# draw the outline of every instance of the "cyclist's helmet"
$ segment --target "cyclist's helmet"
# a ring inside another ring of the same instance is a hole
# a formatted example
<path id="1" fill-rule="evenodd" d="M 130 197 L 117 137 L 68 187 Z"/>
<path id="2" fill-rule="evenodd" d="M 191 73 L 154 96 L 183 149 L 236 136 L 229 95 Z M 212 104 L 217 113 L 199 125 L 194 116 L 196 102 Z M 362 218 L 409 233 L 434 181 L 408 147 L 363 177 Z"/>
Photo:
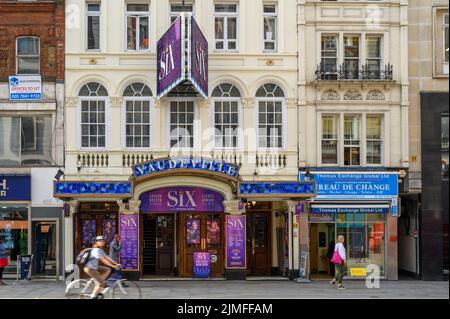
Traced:
<path id="1" fill-rule="evenodd" d="M 98 236 L 95 238 L 95 242 L 104 241 L 105 241 L 105 240 L 104 236 Z"/>

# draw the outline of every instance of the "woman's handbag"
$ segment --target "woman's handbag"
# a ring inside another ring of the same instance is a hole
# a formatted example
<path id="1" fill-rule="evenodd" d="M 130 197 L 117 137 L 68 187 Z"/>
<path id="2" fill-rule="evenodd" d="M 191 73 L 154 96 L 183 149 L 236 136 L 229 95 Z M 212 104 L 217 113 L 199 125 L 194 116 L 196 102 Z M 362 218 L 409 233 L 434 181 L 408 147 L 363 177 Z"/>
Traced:
<path id="1" fill-rule="evenodd" d="M 340 264 L 338 265 L 342 264 L 343 260 L 340 255 L 339 253 L 339 249 L 336 249 L 334 252 L 333 256 L 331 260 L 331 262 L 335 264 Z"/>

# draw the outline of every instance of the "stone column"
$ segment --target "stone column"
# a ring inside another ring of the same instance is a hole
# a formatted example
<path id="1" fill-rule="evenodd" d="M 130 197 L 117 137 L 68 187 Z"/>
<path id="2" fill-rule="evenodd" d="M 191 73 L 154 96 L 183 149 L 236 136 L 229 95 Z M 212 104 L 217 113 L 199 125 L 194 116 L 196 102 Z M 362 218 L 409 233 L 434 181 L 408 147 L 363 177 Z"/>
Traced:
<path id="1" fill-rule="evenodd" d="M 74 264 L 74 254 L 79 252 L 74 252 L 74 218 L 77 218 L 77 210 L 79 202 L 76 200 L 72 200 L 65 203 L 70 206 L 70 213 L 69 217 L 64 217 L 63 225 L 64 229 L 64 248 L 63 246 L 64 252 L 64 271 L 65 277 L 74 269 L 70 266 Z"/>
<path id="2" fill-rule="evenodd" d="M 194 149 L 195 153 L 202 156 L 209 157 L 213 148 L 212 146 L 214 133 L 209 110 L 211 106 L 211 99 L 197 98 L 198 112 L 198 118 L 197 125 L 194 125 L 195 132 L 194 133 L 194 147 L 200 147 Z"/>
<path id="3" fill-rule="evenodd" d="M 243 175 L 251 175 L 255 172 L 256 166 L 256 157 L 255 157 L 257 146 L 257 142 L 256 133 L 257 123 L 255 123 L 255 113 L 254 115 L 256 99 L 252 97 L 246 97 L 241 100 L 243 110 L 242 111 L 242 120 L 241 120 L 243 132 L 243 138 L 242 145 L 244 150 L 242 161 L 243 164 L 239 172 Z"/>
<path id="4" fill-rule="evenodd" d="M 289 260 L 290 278 L 293 279 L 299 277 L 299 263 L 300 259 L 299 232 L 300 228 L 298 219 L 296 213 L 295 215 L 296 205 L 299 203 L 296 201 L 288 200 L 287 203 L 288 207 L 289 233 L 288 239 L 289 237 Z"/>
<path id="5" fill-rule="evenodd" d="M 122 143 L 121 141 L 123 132 L 122 131 L 121 115 L 122 109 L 122 103 L 123 99 L 120 97 L 110 97 L 109 99 L 110 109 L 109 117 L 107 111 L 106 116 L 106 123 L 109 119 L 109 124 L 106 129 L 108 130 L 107 135 L 106 145 L 109 150 L 113 152 L 109 157 L 109 166 L 116 168 L 122 168 L 122 160 L 121 155 L 117 153 L 114 156 L 114 152 L 119 152 L 122 150 Z"/>
<path id="6" fill-rule="evenodd" d="M 240 200 L 236 199 L 231 200 L 223 200 L 224 210 L 225 214 L 236 215 L 241 215 L 245 213 L 245 209 L 243 205 L 241 209 L 239 206 Z M 225 278 L 228 280 L 246 280 L 246 269 L 225 269 Z M 224 261 L 224 267 L 226 267 L 226 263 L 227 245 L 227 238 L 225 238 L 225 254 L 223 259 Z M 225 230 L 228 225 L 224 224 L 222 233 L 225 237 Z M 246 245 L 247 238 L 244 238 L 244 244 Z M 243 226 L 246 227 L 246 225 Z M 247 256 L 244 257 L 247 258 Z"/>

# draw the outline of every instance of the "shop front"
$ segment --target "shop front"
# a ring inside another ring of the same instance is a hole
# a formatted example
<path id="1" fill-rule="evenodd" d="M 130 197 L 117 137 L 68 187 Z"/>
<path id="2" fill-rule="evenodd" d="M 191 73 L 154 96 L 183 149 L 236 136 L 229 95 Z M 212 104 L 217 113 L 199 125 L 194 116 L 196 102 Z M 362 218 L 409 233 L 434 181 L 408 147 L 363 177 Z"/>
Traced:
<path id="1" fill-rule="evenodd" d="M 329 261 L 334 247 L 336 236 L 344 235 L 348 259 L 346 276 L 350 278 L 362 278 L 373 273 L 374 269 L 379 270 L 380 277 L 391 280 L 397 280 L 397 219 L 399 215 L 398 194 L 398 172 L 331 172 L 317 171 L 311 173 L 317 184 L 317 197 L 310 204 L 308 220 L 309 245 L 308 249 L 309 257 L 309 271 L 312 279 L 330 278 L 334 272 L 334 267 Z M 299 179 L 306 179 L 302 172 Z"/>
<path id="2" fill-rule="evenodd" d="M 240 168 L 236 165 L 205 158 L 172 157 L 159 159 L 136 165 L 128 182 L 93 182 L 55 181 L 55 196 L 64 199 L 70 207 L 68 217 L 72 220 L 75 230 L 71 239 L 66 235 L 66 241 L 73 241 L 72 258 L 85 247 L 92 245 L 95 236 L 100 235 L 110 238 L 116 233 L 120 234 L 123 243 L 120 258 L 123 269 L 131 278 L 158 278 L 170 276 L 185 278 L 207 277 L 212 278 L 243 279 L 249 276 L 291 275 L 295 268 L 293 229 L 295 204 L 300 200 L 314 197 L 314 182 L 243 182 L 238 174 Z"/>

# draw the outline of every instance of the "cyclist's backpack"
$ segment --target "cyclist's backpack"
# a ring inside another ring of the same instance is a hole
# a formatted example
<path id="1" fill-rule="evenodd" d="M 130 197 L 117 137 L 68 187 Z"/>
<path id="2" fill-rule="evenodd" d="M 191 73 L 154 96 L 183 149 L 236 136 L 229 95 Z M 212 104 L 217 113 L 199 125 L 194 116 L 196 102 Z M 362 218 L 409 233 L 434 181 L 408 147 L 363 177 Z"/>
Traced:
<path id="1" fill-rule="evenodd" d="M 77 264 L 78 264 L 84 267 L 91 258 L 90 259 L 92 248 L 87 248 L 83 250 L 77 255 L 76 260 Z"/>

